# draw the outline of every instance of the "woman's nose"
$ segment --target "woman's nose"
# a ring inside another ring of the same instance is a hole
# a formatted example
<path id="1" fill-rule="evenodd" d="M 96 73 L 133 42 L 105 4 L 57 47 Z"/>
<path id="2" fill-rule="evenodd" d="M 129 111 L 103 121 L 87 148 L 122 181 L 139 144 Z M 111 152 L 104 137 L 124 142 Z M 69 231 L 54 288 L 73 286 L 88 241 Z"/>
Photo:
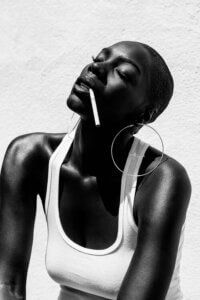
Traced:
<path id="1" fill-rule="evenodd" d="M 106 84 L 107 80 L 107 71 L 105 66 L 103 62 L 95 62 L 91 63 L 88 69 L 88 71 L 90 71 L 96 75 L 101 81 L 103 81 L 104 84 Z"/>

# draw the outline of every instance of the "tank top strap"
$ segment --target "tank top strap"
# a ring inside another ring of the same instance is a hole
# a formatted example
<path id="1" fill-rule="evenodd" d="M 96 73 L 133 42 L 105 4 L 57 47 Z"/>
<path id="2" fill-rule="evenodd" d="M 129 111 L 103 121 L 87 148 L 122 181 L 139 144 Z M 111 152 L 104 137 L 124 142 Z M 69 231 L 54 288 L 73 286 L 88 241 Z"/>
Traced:
<path id="1" fill-rule="evenodd" d="M 125 211 L 129 218 L 125 217 L 127 218 L 125 219 L 129 219 L 132 226 L 135 231 L 137 232 L 137 227 L 134 220 L 133 215 L 133 210 L 135 195 L 139 169 L 146 151 L 149 145 L 138 138 L 134 137 L 135 139 L 134 144 L 131 150 L 130 155 L 130 160 L 129 169 L 127 173 L 126 186 L 125 194 L 126 196 L 126 200 Z"/>
<path id="2" fill-rule="evenodd" d="M 135 141 L 134 140 L 134 144 L 130 152 L 131 161 L 129 167 L 129 169 L 127 175 L 129 178 L 128 183 L 132 186 L 130 187 L 136 186 L 137 182 L 138 174 L 139 176 L 138 172 L 144 156 L 145 156 L 145 152 L 149 146 L 149 144 L 148 144 L 136 137 L 134 137 Z"/>
<path id="3" fill-rule="evenodd" d="M 60 166 L 66 155 L 73 141 L 73 140 L 75 133 L 75 129 L 72 133 L 68 134 L 65 135 L 61 142 L 56 149 L 52 154 L 49 160 L 48 171 L 47 187 L 46 191 L 45 206 L 45 212 L 47 213 L 50 195 L 50 190 L 52 177 L 54 176 L 55 170 L 56 170 L 61 167 Z"/>

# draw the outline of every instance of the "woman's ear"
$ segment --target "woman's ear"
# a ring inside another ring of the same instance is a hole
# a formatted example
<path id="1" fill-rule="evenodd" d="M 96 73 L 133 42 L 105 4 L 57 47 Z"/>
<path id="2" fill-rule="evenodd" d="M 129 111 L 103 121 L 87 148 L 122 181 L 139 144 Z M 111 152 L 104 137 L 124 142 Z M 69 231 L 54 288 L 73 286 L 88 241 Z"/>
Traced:
<path id="1" fill-rule="evenodd" d="M 149 107 L 145 112 L 142 117 L 143 118 L 143 122 L 140 123 L 150 123 L 154 121 L 157 117 L 158 115 L 159 107 Z"/>
<path id="2" fill-rule="evenodd" d="M 140 129 L 142 126 L 142 124 L 147 124 L 152 122 L 156 119 L 158 115 L 159 107 L 148 106 L 145 112 L 141 113 L 137 119 L 135 121 L 133 129 L 133 134 L 137 133 Z"/>

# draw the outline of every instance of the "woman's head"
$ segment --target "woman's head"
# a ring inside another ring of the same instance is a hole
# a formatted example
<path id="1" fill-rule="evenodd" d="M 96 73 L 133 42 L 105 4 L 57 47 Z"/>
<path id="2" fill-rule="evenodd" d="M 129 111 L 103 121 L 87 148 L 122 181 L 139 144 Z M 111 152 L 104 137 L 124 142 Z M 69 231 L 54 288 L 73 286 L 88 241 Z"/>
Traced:
<path id="1" fill-rule="evenodd" d="M 89 94 L 89 86 L 93 89 L 95 95 L 101 123 L 106 126 L 113 125 L 127 125 L 135 122 L 146 123 L 154 121 L 159 114 L 165 109 L 168 104 L 173 92 L 173 79 L 166 64 L 159 54 L 152 48 L 144 44 L 136 42 L 124 41 L 115 44 L 109 47 L 102 49 L 99 54 L 95 57 L 91 63 L 84 68 L 74 85 L 67 101 L 69 108 L 78 113 L 84 119 L 90 121 L 93 119 Z"/>

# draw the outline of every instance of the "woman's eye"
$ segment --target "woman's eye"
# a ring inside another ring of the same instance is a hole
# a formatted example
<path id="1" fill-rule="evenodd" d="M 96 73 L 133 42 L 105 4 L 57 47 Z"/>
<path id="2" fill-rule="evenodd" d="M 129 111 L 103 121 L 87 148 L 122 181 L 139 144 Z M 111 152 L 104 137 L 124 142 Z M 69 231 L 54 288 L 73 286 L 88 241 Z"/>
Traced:
<path id="1" fill-rule="evenodd" d="M 116 70 L 117 72 L 122 79 L 128 81 L 128 76 L 127 78 L 126 74 L 121 71 L 120 72 L 117 68 Z"/>

